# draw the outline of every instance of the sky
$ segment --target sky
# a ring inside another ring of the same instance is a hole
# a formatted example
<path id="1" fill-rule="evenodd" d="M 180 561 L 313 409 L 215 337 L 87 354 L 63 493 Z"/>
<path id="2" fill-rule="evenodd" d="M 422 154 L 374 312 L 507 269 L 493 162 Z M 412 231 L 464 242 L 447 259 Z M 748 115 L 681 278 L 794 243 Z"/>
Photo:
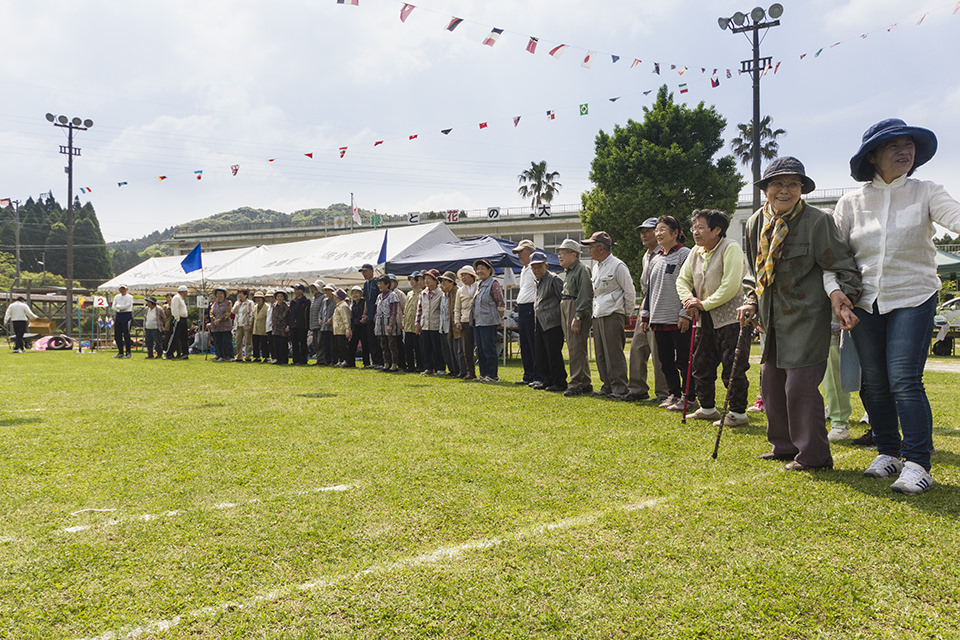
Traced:
<path id="1" fill-rule="evenodd" d="M 726 142 L 752 117 L 752 88 L 749 76 L 736 74 L 741 61 L 753 56 L 747 37 L 719 29 L 717 19 L 758 6 L 723 0 L 422 0 L 403 23 L 396 0 L 359 0 L 359 7 L 330 0 L 166 0 L 36 0 L 0 4 L 6 54 L 0 58 L 0 78 L 5 89 L 0 111 L 0 198 L 25 199 L 52 190 L 58 201 L 66 202 L 65 132 L 46 121 L 45 113 L 93 120 L 94 127 L 76 134 L 74 194 L 95 206 L 106 241 L 118 241 L 243 206 L 288 212 L 348 201 L 353 192 L 359 207 L 384 213 L 528 205 L 517 193 L 519 172 L 544 159 L 563 186 L 553 203 L 574 205 L 588 188 L 596 134 L 641 118 L 664 83 L 679 103 L 712 105 L 727 121 Z M 782 65 L 762 78 L 762 112 L 788 133 L 781 140 L 781 154 L 799 157 L 819 188 L 853 187 L 848 164 L 867 126 L 891 116 L 935 131 L 940 151 L 915 177 L 936 181 L 960 198 L 960 65 L 956 64 L 960 17 L 955 0 L 786 0 L 780 26 L 766 30 L 760 51 Z M 493 47 L 481 44 L 494 27 L 505 30 Z M 557 59 L 547 53 L 558 43 L 571 46 Z M 541 39 L 535 54 L 525 51 L 530 35 Z M 453 16 L 465 20 L 452 33 L 445 29 Z M 589 51 L 596 51 L 589 69 L 581 64 Z M 720 86 L 711 88 L 712 69 L 717 68 Z"/>

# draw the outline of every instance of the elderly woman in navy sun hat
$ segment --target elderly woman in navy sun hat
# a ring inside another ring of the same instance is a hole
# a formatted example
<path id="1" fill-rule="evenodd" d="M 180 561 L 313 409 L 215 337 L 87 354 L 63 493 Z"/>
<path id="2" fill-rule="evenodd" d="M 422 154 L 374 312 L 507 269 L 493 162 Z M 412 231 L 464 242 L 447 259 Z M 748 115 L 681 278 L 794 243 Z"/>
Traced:
<path id="1" fill-rule="evenodd" d="M 835 219 L 841 238 L 851 246 L 863 275 L 863 293 L 854 310 L 860 322 L 851 334 L 859 356 L 862 373 L 861 398 L 869 416 L 879 454 L 864 473 L 867 477 L 882 478 L 900 475 L 890 488 L 906 495 L 920 493 L 931 488 L 932 414 L 921 379 L 931 339 L 940 283 L 935 265 L 934 222 L 956 232 L 960 231 L 960 204 L 938 184 L 909 177 L 935 155 L 938 143 L 933 131 L 908 125 L 901 119 L 885 119 L 866 129 L 858 152 L 850 159 L 851 177 L 866 184 L 860 190 L 843 195 L 836 206 Z"/>

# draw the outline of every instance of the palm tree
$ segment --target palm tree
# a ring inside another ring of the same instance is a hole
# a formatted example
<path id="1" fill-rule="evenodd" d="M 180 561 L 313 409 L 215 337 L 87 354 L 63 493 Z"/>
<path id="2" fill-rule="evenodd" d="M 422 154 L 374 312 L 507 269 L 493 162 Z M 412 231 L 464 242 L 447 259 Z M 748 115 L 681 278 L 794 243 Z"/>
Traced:
<path id="1" fill-rule="evenodd" d="M 786 134 L 784 129 L 771 130 L 771 116 L 766 116 L 760 120 L 760 157 L 765 160 L 771 160 L 777 157 L 779 150 L 779 145 L 777 138 Z M 750 166 L 753 156 L 753 122 L 745 124 L 738 124 L 739 135 L 731 141 L 731 147 L 735 155 L 744 166 Z"/>
<path id="2" fill-rule="evenodd" d="M 555 171 L 547 172 L 547 164 L 545 160 L 540 162 L 531 162 L 530 168 L 522 172 L 518 177 L 520 185 L 518 192 L 521 197 L 532 197 L 531 204 L 534 214 L 538 211 L 541 202 L 550 203 L 562 185 L 556 181 L 559 174 Z"/>

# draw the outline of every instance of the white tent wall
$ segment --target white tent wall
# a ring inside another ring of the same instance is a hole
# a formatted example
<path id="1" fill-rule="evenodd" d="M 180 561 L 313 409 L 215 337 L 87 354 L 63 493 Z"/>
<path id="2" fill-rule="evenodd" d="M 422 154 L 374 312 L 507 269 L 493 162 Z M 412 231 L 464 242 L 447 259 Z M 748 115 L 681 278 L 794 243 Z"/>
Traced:
<path id="1" fill-rule="evenodd" d="M 296 242 L 203 253 L 203 278 L 207 284 L 238 285 L 252 285 L 263 284 L 288 285 L 298 282 L 311 282 L 318 277 L 346 284 L 360 281 L 358 270 L 363 263 L 377 264 L 386 233 L 388 261 L 427 250 L 433 246 L 456 240 L 456 236 L 442 222 L 429 224 L 394 227 Z M 121 282 L 135 290 L 174 287 L 180 284 L 199 286 L 201 281 L 200 270 L 185 275 L 180 265 L 183 255 L 150 259 L 101 285 L 100 290 L 116 290 Z"/>

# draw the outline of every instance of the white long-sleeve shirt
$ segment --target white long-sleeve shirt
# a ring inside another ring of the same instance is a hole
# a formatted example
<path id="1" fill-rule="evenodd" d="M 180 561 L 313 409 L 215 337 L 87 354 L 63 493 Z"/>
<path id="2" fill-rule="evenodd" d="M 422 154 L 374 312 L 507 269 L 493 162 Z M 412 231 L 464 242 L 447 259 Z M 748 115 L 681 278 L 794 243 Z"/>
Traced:
<path id="1" fill-rule="evenodd" d="M 115 313 L 126 312 L 132 312 L 133 308 L 133 296 L 130 294 L 117 294 L 114 298 L 112 306 Z"/>
<path id="2" fill-rule="evenodd" d="M 535 302 L 537 286 L 537 281 L 529 264 L 523 267 L 520 273 L 519 284 L 519 288 L 516 300 L 516 304 L 531 304 Z"/>
<path id="3" fill-rule="evenodd" d="M 28 321 L 31 319 L 38 317 L 29 307 L 25 302 L 19 301 L 14 301 L 6 309 L 4 320 L 4 325 L 12 321 Z"/>
<path id="4" fill-rule="evenodd" d="M 863 278 L 863 292 L 856 306 L 871 312 L 875 301 L 881 315 L 899 309 L 919 306 L 939 290 L 941 285 L 936 268 L 936 251 L 933 241 L 936 223 L 955 233 L 960 231 L 960 202 L 951 197 L 941 185 L 902 176 L 888 184 L 878 177 L 858 191 L 845 194 L 838 202 L 834 216 L 840 238 L 851 246 Z M 824 286 L 828 293 L 838 287 L 832 273 L 824 271 Z"/>
<path id="5" fill-rule="evenodd" d="M 188 311 L 185 299 L 177 293 L 171 300 L 171 315 L 174 320 L 187 318 L 188 314 Z"/>
<path id="6" fill-rule="evenodd" d="M 592 273 L 592 285 L 594 290 L 593 309 L 593 317 L 598 318 L 610 316 L 615 313 L 622 313 L 629 318 L 634 309 L 636 297 L 636 290 L 628 267 L 622 261 L 611 254 L 602 261 L 594 263 Z"/>

